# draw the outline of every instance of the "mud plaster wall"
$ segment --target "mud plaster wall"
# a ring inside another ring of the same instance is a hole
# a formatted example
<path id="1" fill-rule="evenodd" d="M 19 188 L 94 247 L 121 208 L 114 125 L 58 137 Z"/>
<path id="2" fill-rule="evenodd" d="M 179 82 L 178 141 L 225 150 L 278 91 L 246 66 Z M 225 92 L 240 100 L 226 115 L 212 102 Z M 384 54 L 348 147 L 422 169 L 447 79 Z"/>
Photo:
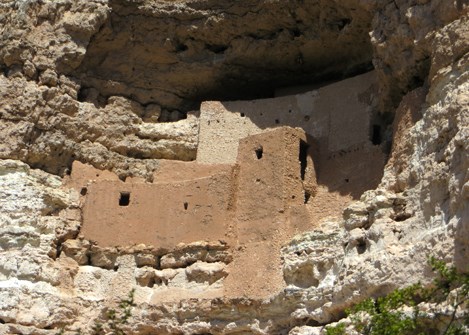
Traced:
<path id="1" fill-rule="evenodd" d="M 301 130 L 280 128 L 276 130 L 248 137 L 240 141 L 238 159 L 241 163 L 239 169 L 237 204 L 238 240 L 244 242 L 262 241 L 273 237 L 279 228 L 289 231 L 290 208 L 294 206 L 304 207 L 304 190 L 302 184 L 302 166 L 300 160 L 300 144 L 307 139 Z M 305 220 L 305 226 L 308 225 L 309 220 Z"/>
<path id="2" fill-rule="evenodd" d="M 83 235 L 103 246 L 143 244 L 167 248 L 173 247 L 182 242 L 187 243 L 200 240 L 215 240 L 223 239 L 228 229 L 227 225 L 230 220 L 229 202 L 232 191 L 231 168 L 209 177 L 204 177 L 191 180 L 160 182 L 152 184 L 141 183 L 104 181 L 90 185 L 83 213 L 84 213 Z"/>
<path id="3" fill-rule="evenodd" d="M 248 136 L 259 133 L 266 129 L 285 125 L 303 128 L 308 135 L 312 136 L 325 151 L 334 152 L 358 146 L 369 141 L 370 135 L 371 120 L 375 110 L 376 98 L 376 79 L 374 71 L 335 83 L 306 93 L 269 99 L 253 100 L 249 101 L 207 102 L 202 103 L 200 119 L 199 142 L 197 154 L 197 161 L 201 163 L 232 163 L 236 161 L 237 148 L 239 140 Z"/>
<path id="4" fill-rule="evenodd" d="M 238 157 L 239 167 L 236 208 L 237 239 L 238 245 L 233 251 L 233 260 L 229 267 L 229 274 L 224 281 L 224 291 L 226 296 L 235 297 L 268 297 L 281 290 L 285 285 L 281 269 L 280 247 L 294 234 L 312 228 L 312 222 L 304 202 L 304 184 L 313 184 L 315 175 L 311 173 L 301 173 L 308 168 L 302 164 L 300 158 L 300 149 L 306 138 L 302 130 L 283 127 L 260 134 L 250 136 L 240 141 Z"/>
<path id="5" fill-rule="evenodd" d="M 154 183 L 144 183 L 140 180 L 131 180 L 124 182 L 113 180 L 98 180 L 87 187 L 85 204 L 83 210 L 83 227 L 82 232 L 86 239 L 95 241 L 102 246 L 132 245 L 141 243 L 158 247 L 171 248 L 182 242 L 187 243 L 203 240 L 222 240 L 229 241 L 238 235 L 246 239 L 265 239 L 278 223 L 282 225 L 289 221 L 284 218 L 272 226 L 272 218 L 277 213 L 286 213 L 290 204 L 302 205 L 304 196 L 301 179 L 301 166 L 299 161 L 300 141 L 304 141 L 305 137 L 302 131 L 289 128 L 279 128 L 267 133 L 256 135 L 244 140 L 240 147 L 238 163 L 231 165 L 206 165 L 194 163 L 169 163 L 156 175 Z M 72 180 L 75 175 L 79 178 L 88 173 L 77 171 L 72 174 Z M 88 168 L 77 165 L 74 170 L 84 170 Z M 235 220 L 236 216 L 241 223 L 236 227 Z M 263 150 L 260 158 L 258 148 Z"/>
<path id="6" fill-rule="evenodd" d="M 197 161 L 201 163 L 227 163 L 235 161 L 239 139 L 284 125 L 305 129 L 309 143 L 308 156 L 313 158 L 314 164 L 310 164 L 310 172 L 315 174 L 315 185 L 304 184 L 304 188 L 311 196 L 307 203 L 314 224 L 319 223 L 324 217 L 341 216 L 341 212 L 351 200 L 359 198 L 364 191 L 375 188 L 382 177 L 386 156 L 383 152 L 383 146 L 379 145 L 384 139 L 385 124 L 377 112 L 377 89 L 375 72 L 368 73 L 334 83 L 306 93 L 261 100 L 220 102 L 204 102 L 201 107 Z"/>

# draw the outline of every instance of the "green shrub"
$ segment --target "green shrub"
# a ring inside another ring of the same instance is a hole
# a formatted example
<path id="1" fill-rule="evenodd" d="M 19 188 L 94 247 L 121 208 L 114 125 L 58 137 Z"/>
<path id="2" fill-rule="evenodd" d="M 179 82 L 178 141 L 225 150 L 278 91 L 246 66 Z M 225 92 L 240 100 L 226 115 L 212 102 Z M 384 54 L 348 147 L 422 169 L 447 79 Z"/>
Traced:
<path id="1" fill-rule="evenodd" d="M 129 294 L 127 298 L 119 301 L 118 309 L 111 309 L 107 310 L 106 314 L 106 318 L 103 320 L 95 320 L 95 324 L 93 328 L 93 334 L 96 335 L 112 334 L 113 335 L 125 335 L 124 327 L 128 324 L 128 320 L 129 320 L 132 314 L 132 307 L 135 306 L 134 299 L 134 295 L 135 291 L 136 290 L 132 289 Z"/>
<path id="2" fill-rule="evenodd" d="M 449 267 L 442 261 L 431 257 L 429 262 L 433 270 L 438 273 L 431 288 L 425 288 L 419 283 L 402 289 L 398 289 L 383 297 L 367 299 L 346 311 L 351 321 L 351 325 L 358 333 L 366 335 L 434 335 L 458 335 L 469 334 L 469 305 L 469 273 L 458 273 L 454 267 Z M 419 309 L 420 302 L 426 302 L 438 304 L 445 303 L 449 306 L 446 312 L 437 311 L 431 316 Z M 333 327 L 326 327 L 326 335 L 332 335 L 345 334 L 345 324 L 340 323 Z M 456 320 L 457 312 L 462 312 L 462 319 Z"/>
<path id="3" fill-rule="evenodd" d="M 326 335 L 344 335 L 346 334 L 345 329 L 346 331 L 346 325 L 343 323 L 338 323 L 336 326 L 332 327 L 327 327 L 326 330 Z"/>

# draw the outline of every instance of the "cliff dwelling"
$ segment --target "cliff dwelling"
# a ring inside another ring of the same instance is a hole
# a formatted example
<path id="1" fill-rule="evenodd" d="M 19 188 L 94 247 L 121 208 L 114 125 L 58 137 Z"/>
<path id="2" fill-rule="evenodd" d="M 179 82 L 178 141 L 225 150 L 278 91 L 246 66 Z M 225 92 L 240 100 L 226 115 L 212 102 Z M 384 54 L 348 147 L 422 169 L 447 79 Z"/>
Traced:
<path id="1" fill-rule="evenodd" d="M 111 172 L 102 171 L 76 161 L 73 165 L 67 184 L 76 188 L 82 196 L 83 218 L 82 237 L 101 247 L 126 247 L 144 244 L 168 251 L 176 249 L 182 244 L 220 242 L 230 255 L 226 271 L 218 280 L 224 280 L 223 290 L 215 294 L 232 297 L 266 298 L 282 289 L 284 285 L 281 270 L 280 247 L 296 234 L 313 229 L 323 219 L 340 215 L 347 204 L 367 190 L 376 187 L 382 175 L 386 156 L 382 144 L 381 124 L 374 124 L 376 109 L 376 81 L 374 71 L 313 90 L 295 89 L 303 92 L 285 95 L 279 92 L 279 97 L 248 101 L 208 101 L 202 103 L 199 114 L 197 154 L 194 162 L 162 160 L 150 180 L 129 177 L 124 182 Z M 160 270 L 166 267 L 161 261 L 155 267 Z"/>
<path id="2" fill-rule="evenodd" d="M 374 318 L 388 317 L 390 331 L 409 326 L 409 333 L 467 332 L 469 251 L 469 0 L 291 0 L 0 0 L 0 327 L 0 333 L 41 335 L 114 333 L 134 335 L 298 335 L 355 334 L 364 329 L 380 333 Z M 388 309 L 386 300 L 400 288 L 418 293 L 407 307 Z M 365 300 L 375 303 L 372 315 L 347 313 Z M 425 290 L 443 289 L 423 302 L 418 284 Z M 446 275 L 457 278 L 451 283 L 437 279 Z"/>

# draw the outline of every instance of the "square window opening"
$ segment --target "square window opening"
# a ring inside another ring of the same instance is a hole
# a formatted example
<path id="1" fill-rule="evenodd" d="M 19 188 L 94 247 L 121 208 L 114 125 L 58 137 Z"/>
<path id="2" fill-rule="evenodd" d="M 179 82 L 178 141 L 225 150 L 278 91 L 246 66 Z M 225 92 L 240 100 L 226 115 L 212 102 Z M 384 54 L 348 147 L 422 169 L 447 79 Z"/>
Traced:
<path id="1" fill-rule="evenodd" d="M 120 192 L 119 205 L 120 206 L 128 206 L 130 203 L 130 192 Z"/>

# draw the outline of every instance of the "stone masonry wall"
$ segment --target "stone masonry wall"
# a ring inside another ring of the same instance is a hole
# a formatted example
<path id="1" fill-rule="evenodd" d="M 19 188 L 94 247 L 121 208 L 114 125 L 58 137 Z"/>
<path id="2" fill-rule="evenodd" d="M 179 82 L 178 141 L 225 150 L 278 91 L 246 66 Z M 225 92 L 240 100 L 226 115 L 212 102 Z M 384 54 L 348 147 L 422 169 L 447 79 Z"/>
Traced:
<path id="1" fill-rule="evenodd" d="M 368 142 L 372 135 L 373 117 L 376 113 L 377 91 L 375 73 L 371 72 L 314 90 L 300 94 L 274 98 L 248 101 L 204 102 L 201 106 L 199 141 L 197 153 L 197 161 L 204 163 L 230 163 L 236 160 L 238 141 L 243 138 L 261 132 L 265 129 L 285 125 L 293 127 L 301 127 L 309 136 L 313 137 L 323 149 L 331 153 L 359 146 Z M 384 125 L 376 123 L 380 128 L 384 133 Z"/>

